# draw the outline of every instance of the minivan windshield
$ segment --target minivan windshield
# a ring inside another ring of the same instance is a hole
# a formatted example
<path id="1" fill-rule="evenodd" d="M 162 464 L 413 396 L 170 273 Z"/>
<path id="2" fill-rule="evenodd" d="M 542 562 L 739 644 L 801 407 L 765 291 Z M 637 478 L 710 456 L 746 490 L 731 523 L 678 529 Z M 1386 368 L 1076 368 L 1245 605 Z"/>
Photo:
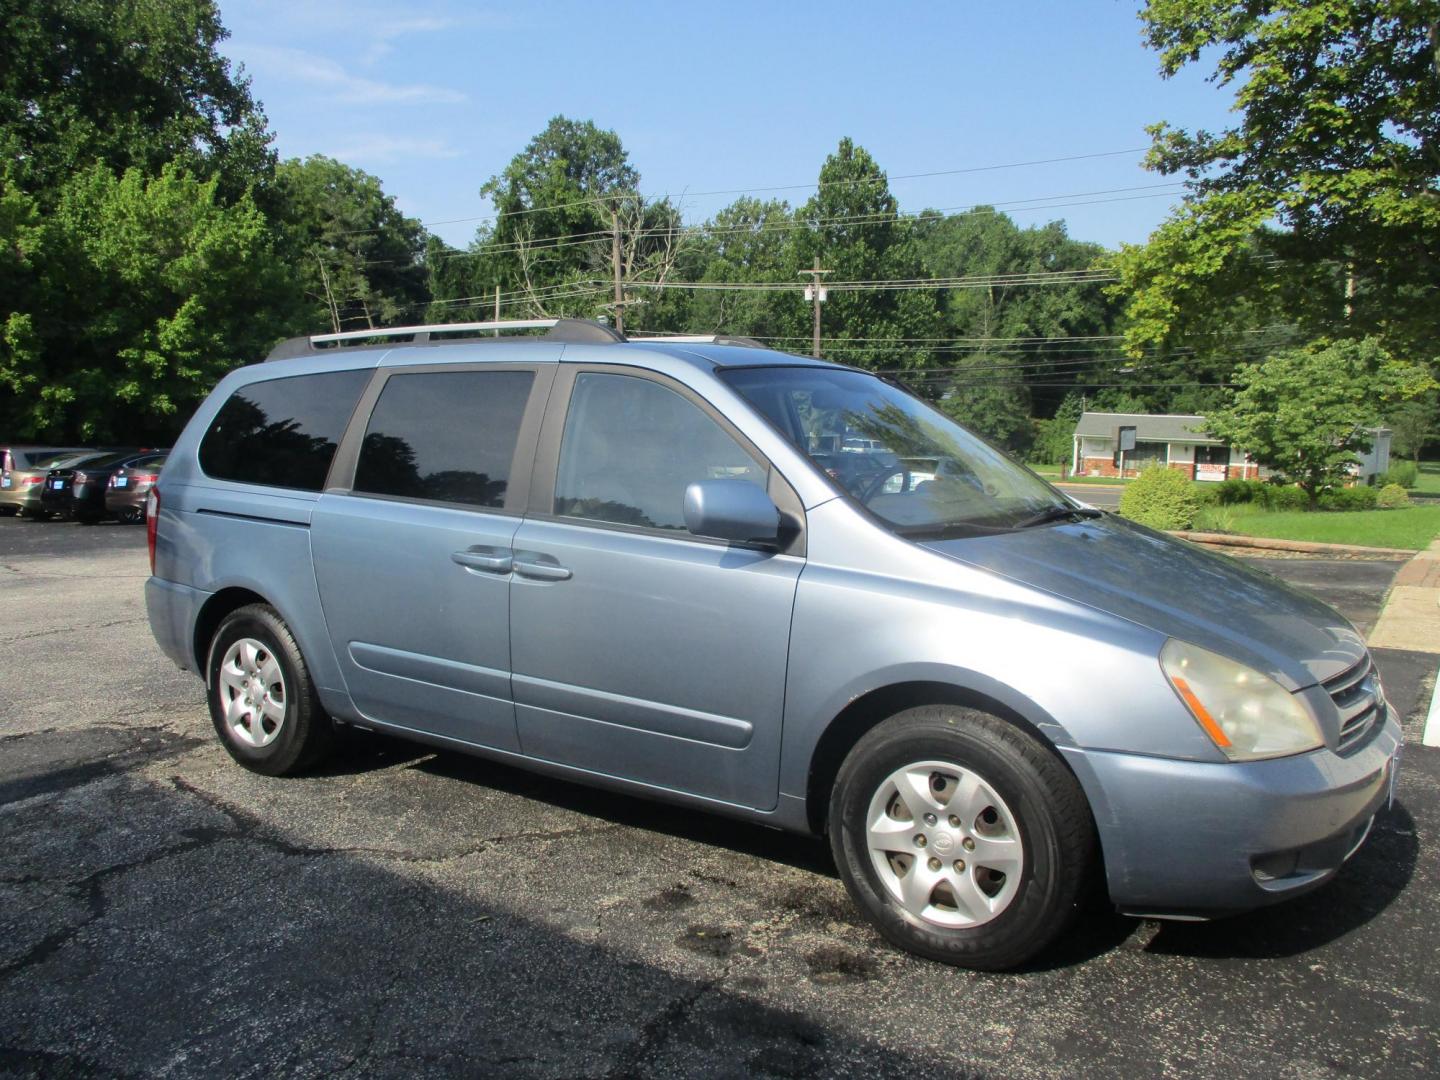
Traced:
<path id="1" fill-rule="evenodd" d="M 920 538 L 973 535 L 982 532 L 1031 526 L 1087 513 L 1007 456 L 916 397 L 876 377 L 861 372 L 813 366 L 728 368 L 717 373 L 771 422 L 854 500 L 898 534 Z"/>

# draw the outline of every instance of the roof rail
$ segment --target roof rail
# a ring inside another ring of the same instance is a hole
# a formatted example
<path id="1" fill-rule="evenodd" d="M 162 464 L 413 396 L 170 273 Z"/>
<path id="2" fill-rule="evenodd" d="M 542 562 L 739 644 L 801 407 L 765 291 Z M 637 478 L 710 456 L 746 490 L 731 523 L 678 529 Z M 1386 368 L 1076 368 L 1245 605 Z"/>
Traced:
<path id="1" fill-rule="evenodd" d="M 291 338 L 278 344 L 265 359 L 269 361 L 293 358 L 341 348 L 392 348 L 397 344 L 383 339 L 406 338 L 409 345 L 436 345 L 457 343 L 462 340 L 471 343 L 499 340 L 499 331 L 545 329 L 544 340 L 578 343 L 603 343 L 622 342 L 627 339 L 611 327 L 598 322 L 576 319 L 557 318 L 553 319 L 516 320 L 420 325 L 369 329 Z M 493 331 L 496 336 L 458 339 L 449 336 L 457 334 L 480 334 Z M 437 341 L 431 335 L 442 335 Z"/>
<path id="2" fill-rule="evenodd" d="M 680 344 L 710 344 L 733 345 L 756 348 L 770 348 L 758 340 L 744 336 L 725 334 L 692 335 L 678 334 L 652 334 L 650 335 L 629 335 L 627 339 L 632 342 L 658 342 Z"/>

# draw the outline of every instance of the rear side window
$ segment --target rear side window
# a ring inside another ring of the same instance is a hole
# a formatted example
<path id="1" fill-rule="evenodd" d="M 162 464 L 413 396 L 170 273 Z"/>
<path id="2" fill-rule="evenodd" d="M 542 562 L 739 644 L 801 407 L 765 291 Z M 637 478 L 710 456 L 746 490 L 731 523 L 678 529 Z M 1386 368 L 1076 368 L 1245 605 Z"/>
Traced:
<path id="1" fill-rule="evenodd" d="M 291 377 L 254 383 L 238 389 L 219 411 L 201 443 L 199 457 L 203 471 L 213 478 L 310 491 L 322 491 L 335 450 L 371 371 L 353 370 Z"/>
<path id="2" fill-rule="evenodd" d="M 529 396 L 534 374 L 522 371 L 465 371 L 394 374 L 388 379 L 372 413 L 358 458 L 354 492 L 494 508 L 503 506 L 520 426 Z"/>

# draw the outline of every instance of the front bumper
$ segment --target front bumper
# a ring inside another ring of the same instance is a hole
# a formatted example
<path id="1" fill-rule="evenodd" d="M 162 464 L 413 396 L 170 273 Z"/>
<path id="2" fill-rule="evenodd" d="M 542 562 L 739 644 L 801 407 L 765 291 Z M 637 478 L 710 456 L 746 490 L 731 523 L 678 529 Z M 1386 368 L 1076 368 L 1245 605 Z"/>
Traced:
<path id="1" fill-rule="evenodd" d="M 1085 752 L 1085 761 L 1103 792 L 1107 813 L 1097 816 L 1111 898 L 1122 911 L 1146 915 L 1204 917 L 1236 913 L 1297 895 L 1327 881 L 1363 842 L 1375 814 L 1388 803 L 1403 736 L 1397 718 L 1389 712 L 1361 745 L 1341 755 L 1327 749 L 1293 757 L 1246 763 L 1202 763 L 1106 752 Z"/>

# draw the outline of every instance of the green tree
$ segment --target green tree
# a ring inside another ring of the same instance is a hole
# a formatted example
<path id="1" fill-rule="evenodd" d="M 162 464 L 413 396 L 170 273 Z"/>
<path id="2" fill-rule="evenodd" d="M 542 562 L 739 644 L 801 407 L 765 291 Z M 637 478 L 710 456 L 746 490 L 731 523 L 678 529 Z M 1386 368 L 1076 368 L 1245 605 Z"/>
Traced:
<path id="1" fill-rule="evenodd" d="M 1398 405 L 1387 417 L 1385 422 L 1392 430 L 1392 449 L 1395 454 L 1407 457 L 1417 464 L 1427 443 L 1440 438 L 1440 399 L 1432 392 Z"/>
<path id="2" fill-rule="evenodd" d="M 1161 74 L 1170 77 L 1189 65 L 1214 62 L 1212 81 L 1235 88 L 1237 124 L 1218 133 L 1181 131 L 1161 122 L 1150 130 L 1155 141 L 1146 164 L 1160 173 L 1187 175 L 1191 189 L 1186 203 L 1143 248 L 1127 250 L 1118 263 L 1128 304 L 1127 346 L 1137 355 L 1153 345 L 1173 345 L 1198 314 L 1237 302 L 1277 311 L 1305 335 L 1376 336 L 1398 355 L 1433 357 L 1438 318 L 1433 298 L 1440 281 L 1440 8 L 1437 0 L 1149 0 L 1141 15 L 1149 45 L 1160 54 Z"/>
<path id="3" fill-rule="evenodd" d="M 198 176 L 220 175 L 222 197 L 232 201 L 253 186 L 267 184 L 273 164 L 265 118 L 250 95 L 247 81 L 236 77 L 216 46 L 227 36 L 212 0 L 0 0 L 0 156 L 14 165 L 11 181 L 36 197 L 45 210 L 53 206 L 68 177 L 98 161 L 119 172 L 134 166 L 153 176 L 165 163 L 178 162 Z"/>
<path id="4" fill-rule="evenodd" d="M 22 304 L 7 316 L 0 365 L 0 426 L 23 437 L 135 440 L 169 437 L 184 411 L 194 406 L 228 369 L 255 359 L 281 332 L 293 296 L 287 271 L 275 253 L 271 225 L 248 195 L 227 204 L 219 195 L 220 178 L 199 179 L 178 165 L 165 166 L 158 177 L 147 177 L 136 167 L 119 176 L 96 164 L 67 182 L 51 215 L 20 224 L 17 237 L 28 267 Z"/>
<path id="5" fill-rule="evenodd" d="M 615 131 L 599 129 L 594 123 L 557 116 L 501 172 L 482 185 L 481 196 L 491 198 L 497 214 L 495 222 L 479 231 L 472 249 L 486 254 L 501 286 L 508 290 L 525 288 L 534 294 L 546 288 L 599 275 L 608 261 L 613 209 L 635 199 L 640 179 Z"/>
<path id="6" fill-rule="evenodd" d="M 885 174 L 868 152 L 845 137 L 821 167 L 817 192 L 797 211 L 793 261 L 798 269 L 807 269 L 817 257 L 832 283 L 923 279 L 926 270 L 909 222 L 901 220 Z M 922 368 L 933 366 L 937 355 L 926 346 L 942 332 L 938 295 L 932 289 L 847 290 L 843 285 L 830 289 L 821 316 L 826 335 L 853 339 L 834 352 L 836 359 L 871 368 Z M 809 328 L 809 308 L 795 299 L 791 334 L 804 339 Z M 934 387 L 936 397 L 944 387 Z"/>
<path id="7" fill-rule="evenodd" d="M 276 170 L 283 211 L 282 242 L 309 305 L 302 325 L 312 329 L 328 326 L 336 331 L 392 324 L 420 315 L 429 299 L 429 279 L 422 257 L 425 251 L 425 233 L 419 222 L 402 214 L 374 176 L 321 155 L 285 161 Z"/>
<path id="8" fill-rule="evenodd" d="M 690 232 L 677 257 L 675 275 L 683 280 L 716 283 L 798 282 L 793 213 L 785 201 L 742 197 Z M 666 291 L 654 296 L 643 312 L 644 324 L 649 329 L 677 332 L 722 332 L 770 339 L 781 349 L 807 351 L 810 337 L 787 339 L 785 335 L 798 335 L 796 309 L 800 303 L 797 291 L 730 290 Z"/>
<path id="9" fill-rule="evenodd" d="M 1313 510 L 1324 490 L 1344 484 L 1357 455 L 1369 449 L 1372 440 L 1365 427 L 1376 424 L 1387 407 L 1432 389 L 1436 383 L 1422 367 L 1395 360 L 1375 339 L 1336 342 L 1280 352 L 1261 362 L 1240 365 L 1234 374 L 1238 386 L 1229 405 L 1207 416 L 1210 432 L 1249 453 L 1257 462 L 1304 489 Z"/>

